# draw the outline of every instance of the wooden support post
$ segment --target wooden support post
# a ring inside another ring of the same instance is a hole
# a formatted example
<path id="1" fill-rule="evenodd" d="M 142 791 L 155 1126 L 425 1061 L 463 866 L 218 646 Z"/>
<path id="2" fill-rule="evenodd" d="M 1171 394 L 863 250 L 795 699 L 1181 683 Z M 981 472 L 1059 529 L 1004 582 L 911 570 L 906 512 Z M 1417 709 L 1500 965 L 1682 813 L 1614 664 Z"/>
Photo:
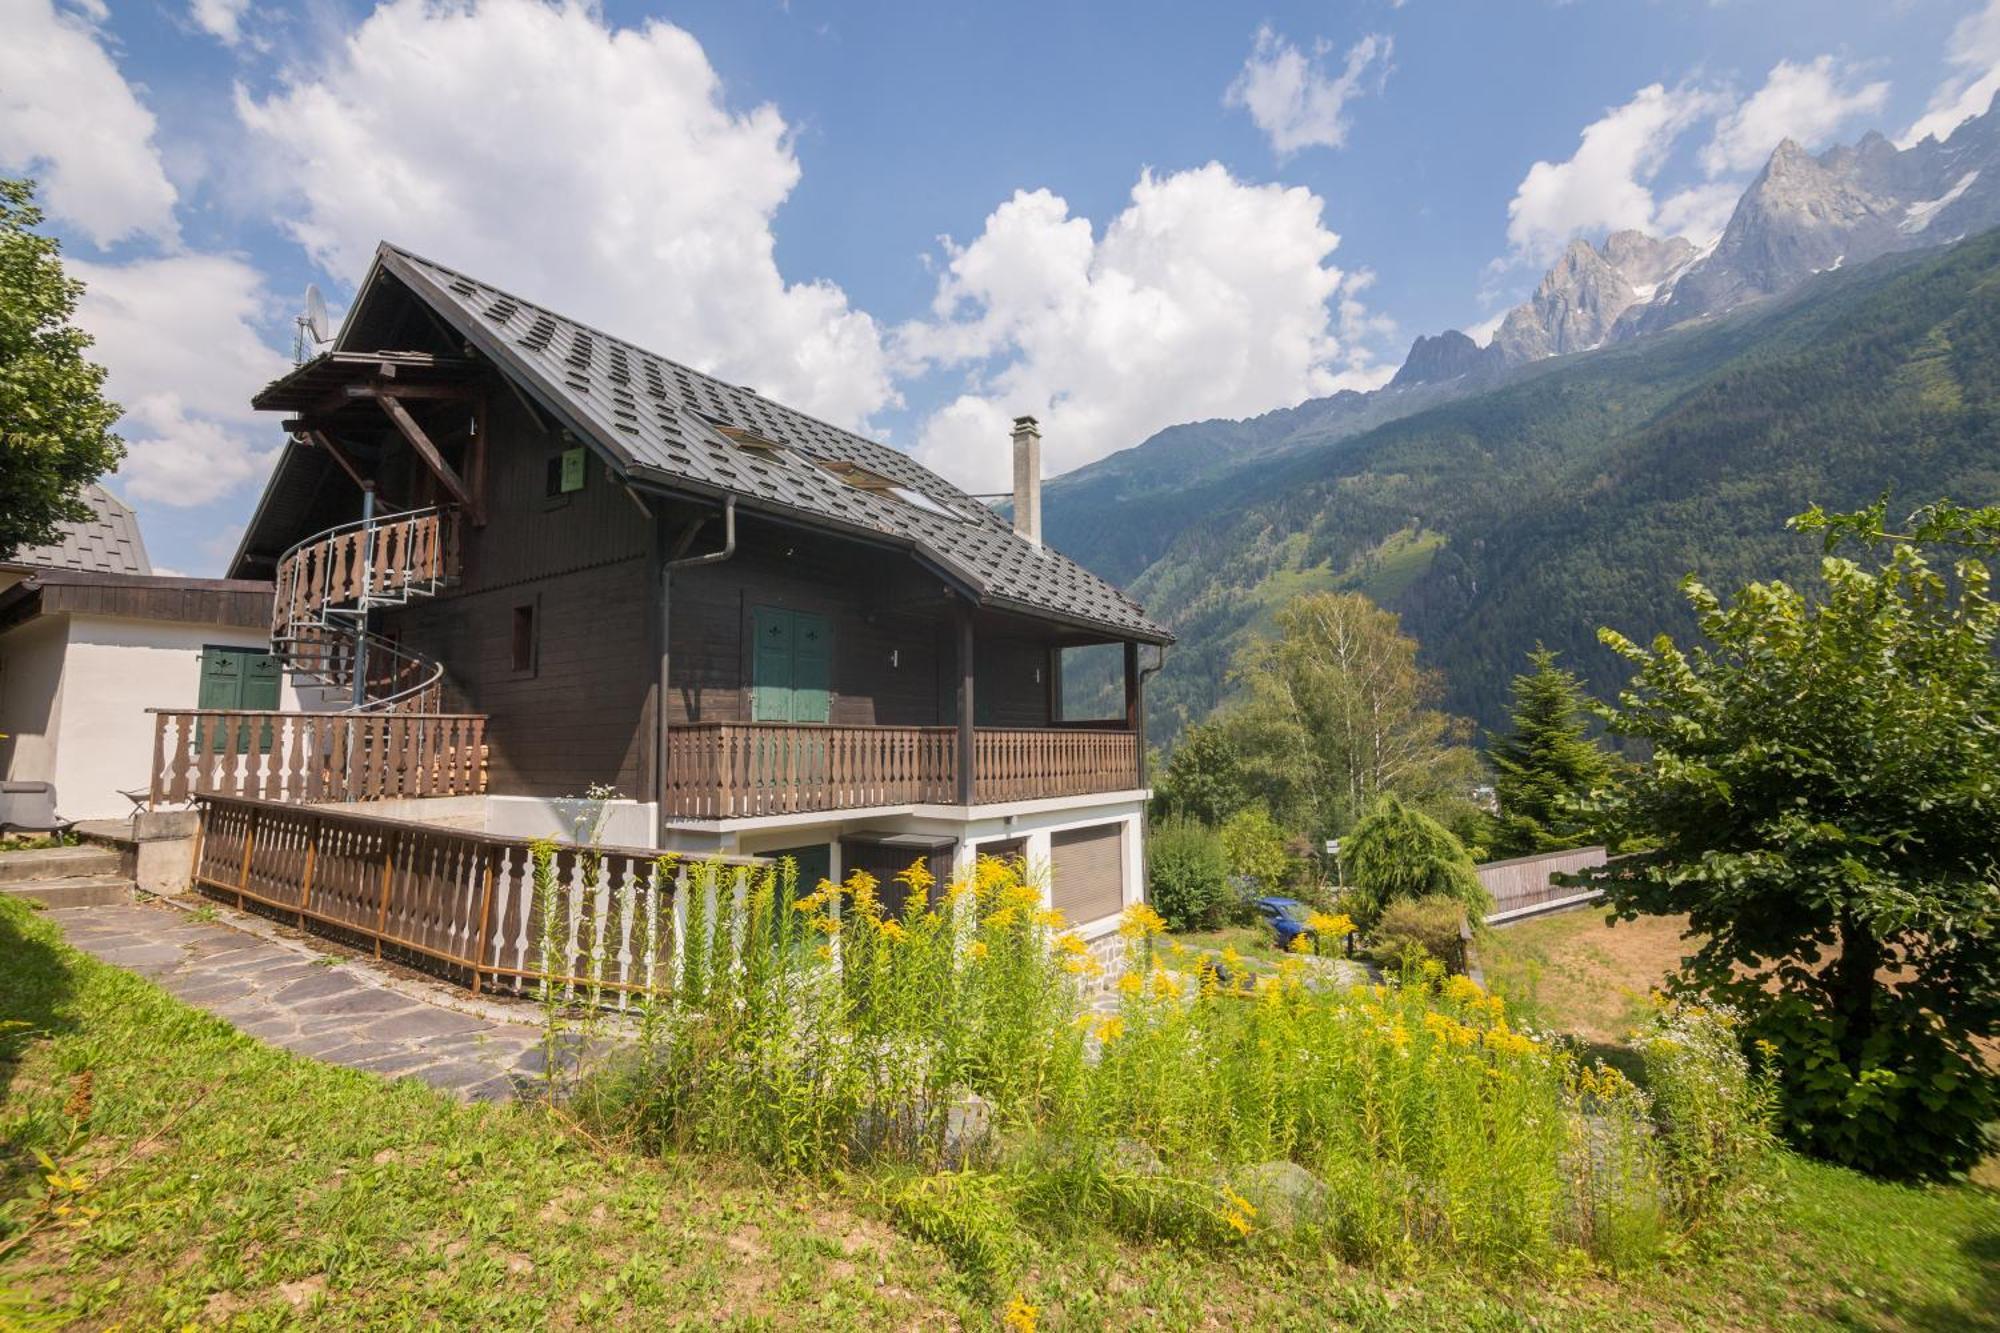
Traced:
<path id="1" fill-rule="evenodd" d="M 377 924 L 374 934 L 374 955 L 378 960 L 381 956 L 382 936 L 386 927 L 386 916 L 393 872 L 393 856 L 396 834 L 387 832 L 384 836 L 384 850 Z"/>
<path id="2" fill-rule="evenodd" d="M 974 803 L 976 787 L 974 768 L 975 742 L 975 710 L 974 689 L 975 679 L 973 607 L 969 603 L 959 603 L 957 619 L 958 666 L 959 670 L 957 757 L 957 800 L 960 805 L 968 806 Z"/>
<path id="3" fill-rule="evenodd" d="M 247 818 L 237 890 L 237 909 L 243 911 L 245 895 L 254 851 L 257 820 L 257 813 L 254 808 Z"/>
<path id="4" fill-rule="evenodd" d="M 472 991 L 475 996 L 481 993 L 482 969 L 485 961 L 490 929 L 490 917 L 495 875 L 494 874 L 493 858 L 501 853 L 489 848 L 483 858 L 485 863 L 478 935 L 474 956 Z"/>
<path id="5" fill-rule="evenodd" d="M 1136 758 L 1134 778 L 1136 787 L 1143 789 L 1147 781 L 1143 709 L 1143 695 L 1138 665 L 1139 643 L 1128 641 L 1123 644 L 1126 728 L 1133 735 Z"/>
<path id="6" fill-rule="evenodd" d="M 473 437 L 468 448 L 467 469 L 467 485 L 473 497 L 472 520 L 475 527 L 483 527 L 486 521 L 485 501 L 487 497 L 489 461 L 488 430 L 488 406 L 486 397 L 483 393 L 473 402 Z"/>
<path id="7" fill-rule="evenodd" d="M 300 905 L 298 911 L 297 928 L 303 931 L 310 906 L 310 901 L 320 830 L 320 820 L 308 814 L 308 836 L 302 880 Z"/>
<path id="8" fill-rule="evenodd" d="M 376 394 L 376 400 L 400 432 L 458 504 L 473 514 L 475 523 L 483 523 L 483 515 L 464 482 L 444 459 L 426 434 L 399 400 L 390 393 Z"/>

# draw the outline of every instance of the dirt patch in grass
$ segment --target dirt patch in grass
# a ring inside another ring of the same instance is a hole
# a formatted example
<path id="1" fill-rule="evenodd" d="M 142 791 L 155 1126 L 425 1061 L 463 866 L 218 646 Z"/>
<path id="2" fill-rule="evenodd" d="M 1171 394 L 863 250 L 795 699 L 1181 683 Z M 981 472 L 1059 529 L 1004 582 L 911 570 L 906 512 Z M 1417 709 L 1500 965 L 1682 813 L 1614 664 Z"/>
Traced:
<path id="1" fill-rule="evenodd" d="M 1502 994 L 1531 1022 L 1597 1043 L 1621 1043 L 1641 1013 L 1648 993 L 1658 987 L 1695 945 L 1682 937 L 1687 928 L 1686 916 L 1644 917 L 1607 926 L 1603 911 L 1587 908 L 1495 929 L 1480 946 L 1479 957 L 1489 985 Z"/>

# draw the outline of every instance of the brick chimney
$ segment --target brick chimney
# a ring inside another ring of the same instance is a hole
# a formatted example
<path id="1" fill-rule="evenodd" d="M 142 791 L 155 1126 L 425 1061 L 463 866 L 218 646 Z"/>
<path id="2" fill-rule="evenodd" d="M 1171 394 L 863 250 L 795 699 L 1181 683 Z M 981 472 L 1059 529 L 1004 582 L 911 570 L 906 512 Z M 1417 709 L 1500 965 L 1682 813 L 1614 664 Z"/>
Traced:
<path id="1" fill-rule="evenodd" d="M 1039 425 L 1033 416 L 1025 415 L 1015 418 L 1013 425 L 1013 525 L 1016 532 L 1037 546 L 1041 546 L 1041 474 Z"/>

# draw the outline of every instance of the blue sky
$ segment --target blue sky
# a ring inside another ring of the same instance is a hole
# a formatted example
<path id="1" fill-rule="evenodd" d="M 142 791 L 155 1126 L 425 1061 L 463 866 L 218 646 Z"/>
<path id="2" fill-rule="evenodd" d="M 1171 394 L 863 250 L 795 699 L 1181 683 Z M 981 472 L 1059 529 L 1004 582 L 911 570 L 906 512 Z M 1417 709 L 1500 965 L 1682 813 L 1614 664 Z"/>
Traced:
<path id="1" fill-rule="evenodd" d="M 1373 0 L 1319 5 L 871 5 L 823 3 L 576 4 L 214 0 L 0 0 L 0 168 L 42 177 L 49 224 L 91 290 L 80 318 L 98 337 L 133 453 L 112 486 L 139 508 L 156 564 L 191 574 L 219 573 L 280 442 L 246 398 L 287 363 L 298 293 L 312 279 L 344 305 L 376 239 L 392 239 L 682 360 L 894 442 L 978 490 L 999 486 L 1008 416 L 1029 409 L 1043 417 L 1052 472 L 1101 457 L 1179 419 L 1249 414 L 1386 378 L 1415 334 L 1488 324 L 1526 293 L 1564 240 L 1626 225 L 1707 238 L 1782 134 L 1818 147 L 1877 127 L 1901 142 L 1983 108 L 2000 76 L 2000 0 Z"/>

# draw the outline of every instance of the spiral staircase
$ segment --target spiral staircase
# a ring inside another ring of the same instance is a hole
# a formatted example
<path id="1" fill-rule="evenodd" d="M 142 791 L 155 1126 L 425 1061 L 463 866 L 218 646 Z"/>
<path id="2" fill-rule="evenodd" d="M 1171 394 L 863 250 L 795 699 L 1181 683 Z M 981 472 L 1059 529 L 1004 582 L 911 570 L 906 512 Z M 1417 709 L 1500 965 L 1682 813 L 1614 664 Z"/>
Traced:
<path id="1" fill-rule="evenodd" d="M 273 650 L 297 683 L 347 693 L 353 713 L 434 713 L 441 707 L 443 668 L 438 662 L 370 629 L 370 613 L 436 595 L 457 579 L 457 512 L 428 508 L 369 516 L 310 536 L 286 551 L 278 563 L 272 630 Z"/>

